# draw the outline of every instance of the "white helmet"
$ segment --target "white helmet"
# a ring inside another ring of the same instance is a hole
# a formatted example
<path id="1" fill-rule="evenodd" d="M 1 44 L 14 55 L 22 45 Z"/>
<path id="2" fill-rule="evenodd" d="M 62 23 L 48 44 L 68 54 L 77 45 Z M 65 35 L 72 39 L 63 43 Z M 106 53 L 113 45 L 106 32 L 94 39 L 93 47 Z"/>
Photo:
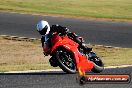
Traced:
<path id="1" fill-rule="evenodd" d="M 42 35 L 48 34 L 50 31 L 50 26 L 47 21 L 40 20 L 42 21 L 38 22 L 37 27 L 37 31 Z"/>

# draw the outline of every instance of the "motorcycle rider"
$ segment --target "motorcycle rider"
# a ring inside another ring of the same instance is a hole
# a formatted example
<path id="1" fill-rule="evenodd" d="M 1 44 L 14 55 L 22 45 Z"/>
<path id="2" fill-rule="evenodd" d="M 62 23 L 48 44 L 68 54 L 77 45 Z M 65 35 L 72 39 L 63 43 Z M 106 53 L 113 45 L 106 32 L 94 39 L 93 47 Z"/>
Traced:
<path id="1" fill-rule="evenodd" d="M 59 32 L 61 36 L 69 35 L 67 36 L 70 38 L 79 44 L 79 47 L 81 47 L 85 50 L 89 52 L 90 50 L 91 52 L 92 48 L 89 48 L 85 46 L 84 42 L 81 41 L 79 36 L 74 33 L 70 32 L 69 33 L 69 29 L 65 27 L 63 27 L 57 24 L 56 25 L 52 25 L 51 28 L 49 24 L 47 21 L 42 20 L 38 22 L 37 25 L 37 31 L 42 35 L 41 42 L 43 47 L 44 45 L 45 39 L 45 35 L 48 35 L 49 41 L 48 40 L 49 44 L 48 42 L 50 48 L 51 47 L 53 46 L 51 45 L 50 41 L 51 43 L 50 39 L 52 35 L 52 33 L 57 32 L 58 34 Z"/>

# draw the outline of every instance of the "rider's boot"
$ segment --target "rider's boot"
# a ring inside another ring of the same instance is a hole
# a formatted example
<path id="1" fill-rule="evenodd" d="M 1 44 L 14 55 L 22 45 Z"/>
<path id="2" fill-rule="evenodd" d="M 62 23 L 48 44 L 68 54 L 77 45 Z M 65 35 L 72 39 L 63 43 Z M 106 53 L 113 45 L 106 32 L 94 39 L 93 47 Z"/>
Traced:
<path id="1" fill-rule="evenodd" d="M 88 52 L 92 51 L 92 48 L 88 48 L 83 42 L 81 45 L 80 43 L 80 47 L 82 47 L 83 48 L 85 52 L 90 53 Z"/>

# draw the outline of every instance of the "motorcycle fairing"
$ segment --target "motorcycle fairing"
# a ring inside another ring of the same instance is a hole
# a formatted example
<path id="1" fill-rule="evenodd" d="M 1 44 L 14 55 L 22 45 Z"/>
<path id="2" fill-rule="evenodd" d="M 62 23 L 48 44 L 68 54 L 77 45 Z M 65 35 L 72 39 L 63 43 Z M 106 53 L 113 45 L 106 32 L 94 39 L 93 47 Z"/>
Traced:
<path id="1" fill-rule="evenodd" d="M 87 57 L 82 55 L 78 50 L 78 48 L 79 44 L 68 38 L 68 36 L 66 36 L 62 38 L 59 36 L 57 35 L 59 34 L 55 34 L 52 40 L 51 39 L 52 43 L 52 48 L 51 53 L 55 52 L 53 51 L 55 50 L 60 46 L 62 46 L 69 51 L 72 52 L 75 60 L 76 61 L 77 69 L 86 70 L 84 71 L 88 70 L 91 70 L 92 69 L 94 65 L 93 62 L 88 60 Z M 57 41 L 59 42 L 56 42 Z"/>

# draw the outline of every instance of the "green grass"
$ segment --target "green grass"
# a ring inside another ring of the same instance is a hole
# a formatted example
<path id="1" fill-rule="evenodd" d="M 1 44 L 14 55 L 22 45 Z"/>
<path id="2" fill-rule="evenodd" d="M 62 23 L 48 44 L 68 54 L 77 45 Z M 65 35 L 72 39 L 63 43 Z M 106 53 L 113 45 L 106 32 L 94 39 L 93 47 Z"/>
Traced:
<path id="1" fill-rule="evenodd" d="M 71 16 L 80 17 L 85 17 L 102 18 L 119 19 L 123 19 L 132 20 L 132 0 L 0 0 L 0 10 L 5 11 L 23 12 L 36 13 L 48 14 L 61 15 Z"/>
<path id="2" fill-rule="evenodd" d="M 36 64 L 38 63 L 34 64 L 30 63 L 31 64 L 24 64 L 18 65 L 20 64 L 16 65 L 10 65 L 12 64 L 6 65 L 1 65 L 0 68 L 0 72 L 4 72 L 13 71 L 20 71 L 33 70 L 41 70 L 52 69 L 56 69 L 52 67 L 47 63 L 43 64 Z"/>
<path id="3" fill-rule="evenodd" d="M 42 70 L 46 69 L 50 69 L 54 68 L 50 66 L 49 63 L 48 59 L 51 57 L 47 56 L 49 57 L 44 57 L 40 42 L 32 42 L 34 43 L 30 42 L 22 41 L 18 41 L 3 39 L 1 36 L 0 39 L 0 72 L 9 71 L 27 70 L 35 70 L 42 69 Z"/>
<path id="4" fill-rule="evenodd" d="M 40 42 L 32 42 L 20 41 L 8 40 L 1 37 L 0 38 L 0 72 L 11 71 L 29 70 L 37 70 L 52 69 L 56 69 L 52 67 L 51 67 L 49 63 L 49 55 L 48 57 L 44 57 L 42 51 L 43 53 Z M 107 48 L 100 46 L 92 46 L 92 45 L 88 47 L 93 47 L 93 49 L 97 54 L 100 58 L 101 57 L 106 67 L 107 66 L 128 65 L 132 65 L 132 48 Z"/>

